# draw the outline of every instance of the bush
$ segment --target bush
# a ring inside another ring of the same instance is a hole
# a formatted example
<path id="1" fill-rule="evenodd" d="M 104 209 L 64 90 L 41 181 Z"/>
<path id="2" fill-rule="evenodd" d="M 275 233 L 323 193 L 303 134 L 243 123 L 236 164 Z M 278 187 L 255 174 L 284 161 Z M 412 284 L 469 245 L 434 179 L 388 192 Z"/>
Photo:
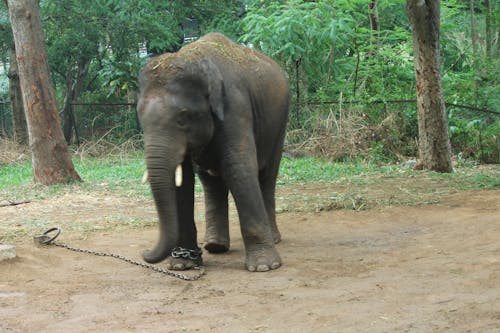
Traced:
<path id="1" fill-rule="evenodd" d="M 335 161 L 342 161 L 362 159 L 378 162 L 400 161 L 416 155 L 416 115 L 397 108 L 388 109 L 386 104 L 382 106 L 382 111 L 375 110 L 375 105 L 361 106 L 351 106 L 345 107 L 320 106 L 316 107 L 304 106 L 299 114 L 310 116 L 303 121 L 301 128 L 290 126 L 287 136 L 286 152 L 292 155 L 308 155 L 326 158 Z M 377 118 L 372 116 L 378 114 Z"/>

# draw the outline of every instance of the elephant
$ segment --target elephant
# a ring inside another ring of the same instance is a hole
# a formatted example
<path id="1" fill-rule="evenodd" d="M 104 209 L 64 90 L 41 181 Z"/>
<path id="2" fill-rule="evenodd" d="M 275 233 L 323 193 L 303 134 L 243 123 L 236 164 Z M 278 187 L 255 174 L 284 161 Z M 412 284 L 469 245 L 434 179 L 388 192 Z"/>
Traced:
<path id="1" fill-rule="evenodd" d="M 146 262 L 155 263 L 165 260 L 168 269 L 181 270 L 189 269 L 201 264 L 201 251 L 197 243 L 197 231 L 194 220 L 194 178 L 196 172 L 204 189 L 206 229 L 204 248 L 211 253 L 228 252 L 230 245 L 228 210 L 228 192 L 232 195 L 237 209 L 245 251 L 245 266 L 248 271 L 267 271 L 281 267 L 282 261 L 274 245 L 282 239 L 276 223 L 275 204 L 275 188 L 284 142 L 289 106 L 289 87 L 287 78 L 277 63 L 254 49 L 235 43 L 221 33 L 210 33 L 187 45 L 175 53 L 165 53 L 150 60 L 140 71 L 137 110 L 143 133 L 147 173 L 159 220 L 159 239 L 154 248 L 142 254 Z"/>

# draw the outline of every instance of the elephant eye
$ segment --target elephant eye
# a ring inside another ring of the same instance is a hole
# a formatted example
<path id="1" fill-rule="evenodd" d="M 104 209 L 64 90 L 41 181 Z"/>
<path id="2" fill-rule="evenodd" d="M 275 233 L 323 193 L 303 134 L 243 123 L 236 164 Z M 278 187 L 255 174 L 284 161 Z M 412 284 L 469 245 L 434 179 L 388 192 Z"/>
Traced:
<path id="1" fill-rule="evenodd" d="M 189 119 L 188 111 L 186 110 L 182 110 L 178 115 L 176 119 L 177 125 L 182 128 L 183 128 L 187 127 L 188 123 L 188 117 Z"/>

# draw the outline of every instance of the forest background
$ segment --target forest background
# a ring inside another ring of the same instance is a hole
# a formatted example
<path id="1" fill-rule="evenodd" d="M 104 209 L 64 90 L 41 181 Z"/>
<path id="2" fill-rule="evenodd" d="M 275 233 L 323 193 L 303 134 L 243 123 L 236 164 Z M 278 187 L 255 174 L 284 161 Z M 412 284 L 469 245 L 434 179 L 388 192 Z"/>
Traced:
<path id="1" fill-rule="evenodd" d="M 183 45 L 210 31 L 223 32 L 234 40 L 260 50 L 274 58 L 288 72 L 292 93 L 292 105 L 286 152 L 292 155 L 315 155 L 338 161 L 362 159 L 381 163 L 407 160 L 416 156 L 418 132 L 411 29 L 405 11 L 405 1 L 372 0 L 266 1 L 180 1 L 158 2 L 147 0 L 132 1 L 106 0 L 75 1 L 71 0 L 41 0 L 40 4 L 52 78 L 55 87 L 66 140 L 75 146 L 104 139 L 114 142 L 134 141 L 140 145 L 140 128 L 135 111 L 137 75 L 140 68 L 150 57 L 165 52 L 174 52 Z M 456 161 L 471 160 L 484 163 L 500 163 L 500 90 L 499 86 L 500 68 L 500 16 L 497 2 L 466 0 L 441 0 L 441 69 L 452 147 Z M 0 137 L 14 137 L 22 144 L 27 140 L 13 122 L 16 112 L 12 105 L 12 75 L 8 75 L 14 67 L 12 53 L 12 39 L 6 6 L 0 1 Z"/>

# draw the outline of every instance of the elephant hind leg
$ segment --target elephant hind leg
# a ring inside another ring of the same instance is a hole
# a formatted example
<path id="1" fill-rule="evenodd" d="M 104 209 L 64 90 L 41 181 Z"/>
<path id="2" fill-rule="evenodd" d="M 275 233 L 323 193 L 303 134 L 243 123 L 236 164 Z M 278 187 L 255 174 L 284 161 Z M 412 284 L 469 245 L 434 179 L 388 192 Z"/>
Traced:
<path id="1" fill-rule="evenodd" d="M 275 201 L 275 190 L 280 161 L 277 158 L 277 161 L 273 161 L 270 165 L 260 172 L 259 176 L 259 180 L 263 198 L 269 220 L 270 225 L 273 238 L 275 243 L 279 243 L 281 240 L 281 234 L 279 230 L 276 222 Z"/>
<path id="2" fill-rule="evenodd" d="M 261 184 L 262 194 L 264 201 L 266 209 L 274 242 L 278 244 L 281 240 L 281 234 L 279 230 L 276 222 L 275 203 L 275 189 L 276 179 L 272 180 L 273 179 L 267 179 L 264 181 L 261 174 Z"/>
<path id="3" fill-rule="evenodd" d="M 204 248 L 211 253 L 223 253 L 228 251 L 230 246 L 229 226 L 228 215 L 228 190 L 220 176 L 212 176 L 202 171 L 199 176 L 204 188 L 206 212 L 206 224 L 205 243 Z"/>

